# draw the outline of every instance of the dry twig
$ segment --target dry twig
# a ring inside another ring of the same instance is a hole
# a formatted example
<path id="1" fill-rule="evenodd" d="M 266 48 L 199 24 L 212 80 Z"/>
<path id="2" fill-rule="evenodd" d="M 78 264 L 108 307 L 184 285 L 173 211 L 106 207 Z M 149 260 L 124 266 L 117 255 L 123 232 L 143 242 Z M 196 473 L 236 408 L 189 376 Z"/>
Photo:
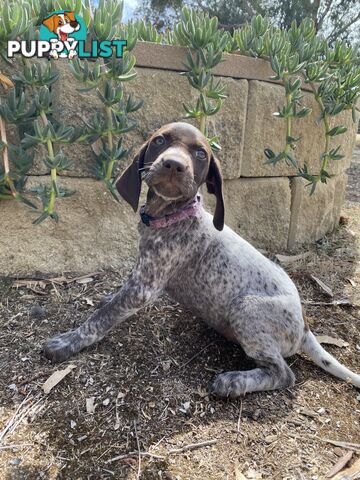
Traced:
<path id="1" fill-rule="evenodd" d="M 138 452 L 138 466 L 137 479 L 140 479 L 141 471 L 141 455 L 139 441 L 138 435 L 137 431 L 136 420 L 134 420 L 134 428 L 136 440 Z"/>
<path id="2" fill-rule="evenodd" d="M 182 447 L 178 449 L 173 449 L 168 452 L 169 455 L 174 454 L 183 453 L 183 452 L 201 448 L 212 445 L 217 443 L 218 441 L 217 439 L 213 439 L 211 440 L 210 440 L 194 444 L 189 444 Z"/>

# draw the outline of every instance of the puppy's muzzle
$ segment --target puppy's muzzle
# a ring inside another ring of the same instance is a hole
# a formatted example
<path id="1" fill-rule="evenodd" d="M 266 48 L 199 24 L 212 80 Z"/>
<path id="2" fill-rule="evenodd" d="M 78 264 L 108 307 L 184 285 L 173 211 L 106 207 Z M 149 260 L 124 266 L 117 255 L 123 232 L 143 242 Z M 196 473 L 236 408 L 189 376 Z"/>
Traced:
<path id="1" fill-rule="evenodd" d="M 167 159 L 165 160 L 164 160 L 161 167 L 164 172 L 173 175 L 180 175 L 184 173 L 186 169 L 186 167 L 181 161 L 174 159 Z"/>

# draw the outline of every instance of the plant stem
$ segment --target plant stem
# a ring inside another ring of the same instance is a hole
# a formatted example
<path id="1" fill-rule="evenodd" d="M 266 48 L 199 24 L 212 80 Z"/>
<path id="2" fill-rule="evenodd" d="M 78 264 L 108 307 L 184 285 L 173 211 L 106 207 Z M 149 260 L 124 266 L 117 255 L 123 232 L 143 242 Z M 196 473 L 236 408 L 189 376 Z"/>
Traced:
<path id="1" fill-rule="evenodd" d="M 51 176 L 52 182 L 50 196 L 48 207 L 48 213 L 50 214 L 54 212 L 55 207 L 55 203 L 57 194 L 56 190 L 57 172 L 56 168 L 52 168 L 51 171 Z"/>
<path id="2" fill-rule="evenodd" d="M 284 150 L 285 153 L 289 153 L 290 148 L 290 144 L 288 141 L 288 137 L 292 137 L 292 119 L 291 115 L 287 115 L 286 118 L 286 144 Z M 292 101 L 292 94 L 287 92 L 286 97 L 286 106 L 287 108 L 291 105 Z M 288 80 L 289 76 L 288 74 L 284 74 L 283 79 L 284 87 Z"/>
<path id="3" fill-rule="evenodd" d="M 287 116 L 286 118 L 287 134 L 285 150 L 286 153 L 288 153 L 290 148 L 290 144 L 288 141 L 288 137 L 291 137 L 292 135 L 292 118 L 291 116 Z M 286 97 L 287 108 L 291 104 L 292 100 L 292 98 L 291 94 L 287 94 Z"/>
<path id="4" fill-rule="evenodd" d="M 330 138 L 328 134 L 330 130 L 329 122 L 324 103 L 319 95 L 313 82 L 309 82 L 316 101 L 319 105 L 322 113 L 322 118 L 324 126 L 325 132 L 325 150 L 323 156 L 321 167 L 321 171 L 326 170 L 328 163 L 329 158 Z"/>
<path id="5" fill-rule="evenodd" d="M 4 118 L 0 116 L 0 136 L 3 143 L 4 143 L 3 154 L 4 174 L 5 180 L 10 190 L 13 197 L 17 199 L 18 193 L 10 176 L 10 165 L 9 161 L 8 150 L 6 130 L 5 122 Z"/>
<path id="6" fill-rule="evenodd" d="M 202 133 L 205 135 L 206 127 L 206 122 L 207 118 L 205 114 L 203 114 L 200 118 L 200 122 L 199 129 L 201 132 Z"/>
<path id="7" fill-rule="evenodd" d="M 57 195 L 57 171 L 56 167 L 50 168 L 51 180 L 51 184 L 50 195 L 48 204 L 46 208 L 47 213 L 50 215 L 54 212 L 55 208 L 55 204 Z M 52 140 L 48 139 L 47 142 L 47 148 L 50 160 L 54 160 L 54 152 Z M 48 119 L 45 112 L 43 110 L 40 112 L 40 116 L 45 127 L 48 123 Z"/>
<path id="8" fill-rule="evenodd" d="M 111 129 L 112 123 L 112 111 L 111 107 L 105 107 L 105 109 L 108 121 L 108 132 L 107 131 L 108 145 L 109 151 L 111 152 L 113 148 L 113 134 L 111 130 L 109 130 L 110 127 Z M 106 167 L 106 170 L 105 181 L 109 181 L 111 178 L 113 167 L 114 161 L 109 161 Z"/>
<path id="9" fill-rule="evenodd" d="M 8 154 L 7 138 L 4 118 L 0 116 L 0 125 L 1 139 L 4 144 L 3 155 L 4 171 L 6 176 L 8 175 L 10 170 Z"/>

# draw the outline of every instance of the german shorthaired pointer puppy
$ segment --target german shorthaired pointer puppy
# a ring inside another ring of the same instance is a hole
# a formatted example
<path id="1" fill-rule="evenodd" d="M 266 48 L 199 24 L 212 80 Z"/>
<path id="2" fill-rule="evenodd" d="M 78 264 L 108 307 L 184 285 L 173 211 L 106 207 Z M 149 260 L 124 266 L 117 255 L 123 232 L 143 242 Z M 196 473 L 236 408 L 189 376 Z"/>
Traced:
<path id="1" fill-rule="evenodd" d="M 235 397 L 251 392 L 285 388 L 294 385 L 295 377 L 284 359 L 300 351 L 305 352 L 322 369 L 360 388 L 360 377 L 343 366 L 322 348 L 304 322 L 299 294 L 294 284 L 285 272 L 224 224 L 224 205 L 222 191 L 222 178 L 218 161 L 213 155 L 205 137 L 194 127 L 185 123 L 172 123 L 155 132 L 142 147 L 116 184 L 119 194 L 137 211 L 142 179 L 148 187 L 146 204 L 141 209 L 139 256 L 134 270 L 120 291 L 78 328 L 50 339 L 45 346 L 45 356 L 54 361 L 63 361 L 84 348 L 100 340 L 114 327 L 133 315 L 140 309 L 152 303 L 162 292 L 166 292 L 227 338 L 241 345 L 247 355 L 256 361 L 257 369 L 222 373 L 214 379 L 212 390 L 216 395 Z M 198 189 L 204 182 L 207 186 L 208 192 L 216 196 L 216 205 L 213 217 L 202 207 Z"/>

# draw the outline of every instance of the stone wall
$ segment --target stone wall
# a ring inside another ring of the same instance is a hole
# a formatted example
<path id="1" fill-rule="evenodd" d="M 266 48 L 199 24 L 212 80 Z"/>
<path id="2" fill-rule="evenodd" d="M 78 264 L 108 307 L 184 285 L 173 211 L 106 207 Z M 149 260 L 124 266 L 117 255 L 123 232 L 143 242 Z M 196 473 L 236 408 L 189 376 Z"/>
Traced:
<path id="1" fill-rule="evenodd" d="M 276 151 L 282 148 L 285 137 L 284 122 L 271 115 L 284 101 L 283 87 L 266 81 L 268 72 L 261 77 L 261 69 L 268 68 L 266 63 L 248 58 L 244 60 L 250 69 L 259 66 L 255 79 L 241 78 L 243 69 L 236 65 L 245 57 L 233 56 L 224 66 L 224 80 L 228 87 L 229 96 L 219 114 L 210 119 L 210 130 L 220 136 L 223 149 L 219 155 L 225 180 L 226 223 L 258 247 L 276 251 L 293 250 L 302 245 L 316 240 L 334 228 L 338 223 L 346 185 L 346 173 L 354 146 L 356 126 L 352 122 L 350 113 L 342 116 L 341 120 L 348 128 L 348 132 L 336 139 L 336 147 L 340 141 L 345 159 L 330 164 L 330 172 L 335 176 L 325 185 L 319 185 L 314 195 L 310 197 L 302 179 L 294 177 L 294 170 L 281 162 L 276 167 L 264 165 L 264 148 L 269 147 Z M 91 169 L 94 160 L 90 146 L 66 147 L 66 152 L 73 163 L 73 168 L 59 182 L 77 192 L 73 197 L 58 200 L 59 224 L 47 221 L 38 226 L 30 224 L 35 214 L 23 206 L 11 201 L 0 201 L 1 231 L 0 274 L 28 275 L 36 271 L 55 273 L 66 271 L 86 272 L 101 268 L 118 267 L 132 263 L 137 247 L 137 216 L 125 202 L 116 203 L 103 185 L 94 179 Z M 191 101 L 195 96 L 186 79 L 177 73 L 183 67 L 169 57 L 170 70 L 150 68 L 151 54 L 146 60 L 143 45 L 139 53 L 138 78 L 129 84 L 131 91 L 145 100 L 144 106 L 136 115 L 139 121 L 138 130 L 126 136 L 126 144 L 136 148 L 156 129 L 165 123 L 183 119 L 182 103 Z M 66 124 L 77 125 L 92 114 L 101 105 L 94 91 L 81 94 L 75 89 L 81 87 L 70 73 L 66 59 L 55 62 L 61 77 L 54 87 L 57 113 Z M 310 94 L 304 92 L 304 103 L 311 105 L 314 111 L 310 117 L 296 122 L 295 136 L 302 135 L 296 156 L 302 164 L 306 161 L 313 173 L 319 172 L 319 158 L 324 142 L 323 128 L 316 123 L 319 112 Z M 47 180 L 48 172 L 40 160 L 39 151 L 27 185 Z M 213 202 L 211 196 L 205 194 L 205 203 L 211 210 Z M 168 46 L 161 65 L 167 65 L 166 59 L 171 53 Z M 180 55 L 182 49 L 176 48 L 176 55 Z M 164 46 L 150 46 L 155 49 Z"/>

